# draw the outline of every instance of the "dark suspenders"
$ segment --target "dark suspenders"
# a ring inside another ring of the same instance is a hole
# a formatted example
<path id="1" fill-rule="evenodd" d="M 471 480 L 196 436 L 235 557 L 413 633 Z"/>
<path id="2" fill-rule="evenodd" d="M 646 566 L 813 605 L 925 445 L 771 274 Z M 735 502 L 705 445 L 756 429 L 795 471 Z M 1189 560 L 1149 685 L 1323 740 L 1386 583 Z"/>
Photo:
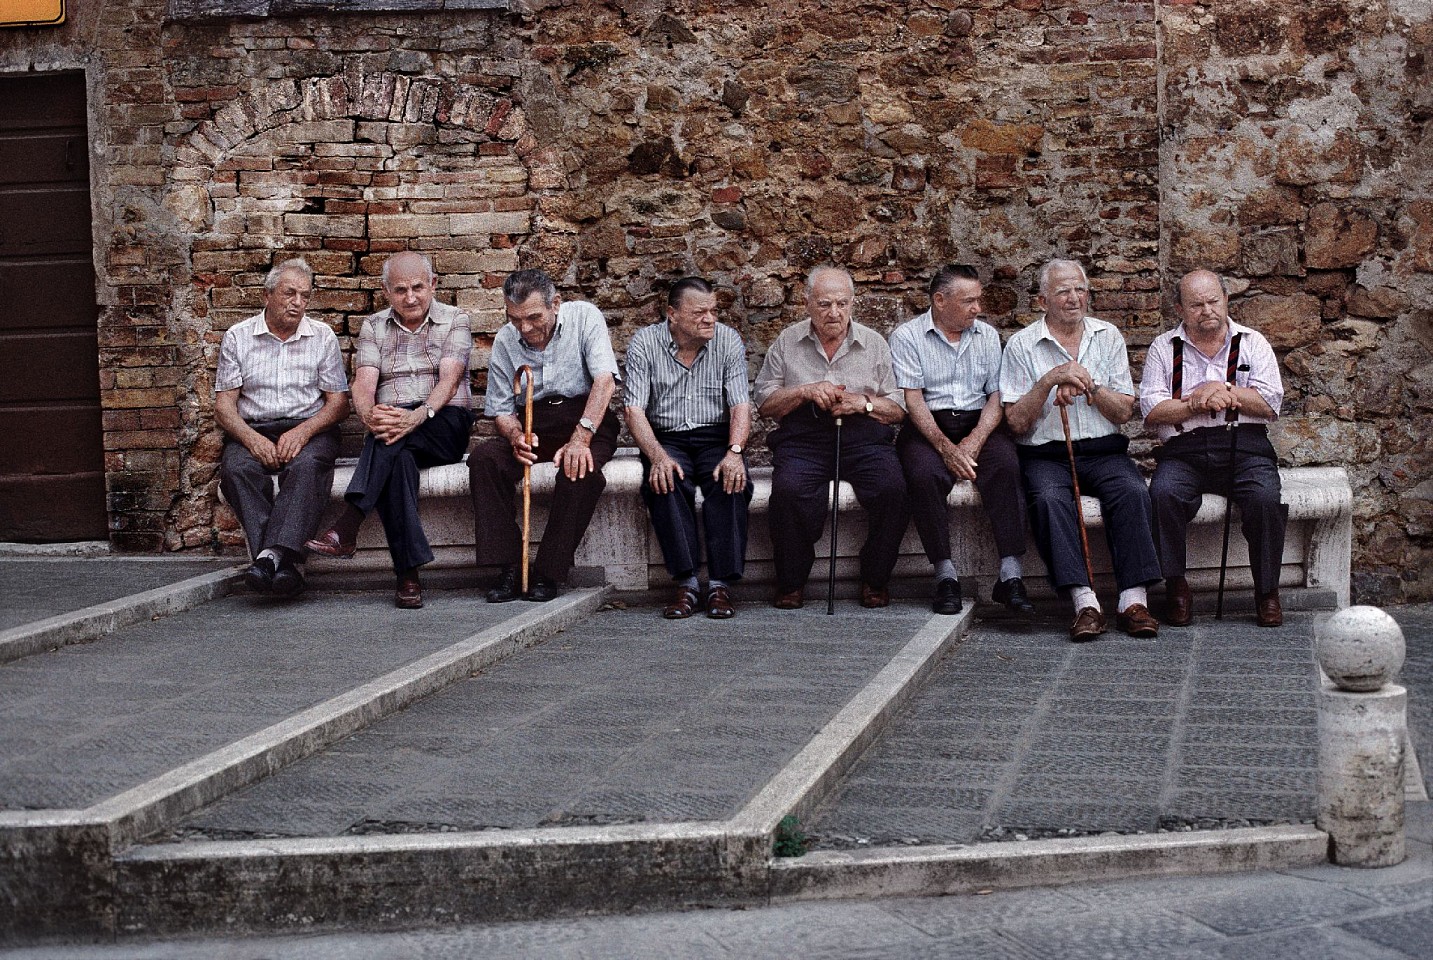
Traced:
<path id="1" fill-rule="evenodd" d="M 1184 355 L 1184 340 L 1176 335 L 1172 340 L 1171 397 L 1176 400 L 1182 398 Z M 1226 371 L 1226 381 L 1232 388 L 1235 384 L 1243 333 L 1239 332 L 1233 335 L 1230 346 Z M 1237 419 L 1237 410 L 1229 408 L 1230 420 Z M 1176 424 L 1176 432 L 1183 432 L 1183 424 Z"/>

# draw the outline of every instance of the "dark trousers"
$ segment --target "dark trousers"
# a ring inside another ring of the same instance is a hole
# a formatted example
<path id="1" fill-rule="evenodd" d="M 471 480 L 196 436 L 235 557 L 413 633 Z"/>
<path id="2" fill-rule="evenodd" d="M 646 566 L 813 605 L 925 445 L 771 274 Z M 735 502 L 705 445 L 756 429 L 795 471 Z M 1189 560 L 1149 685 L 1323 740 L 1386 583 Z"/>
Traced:
<path id="1" fill-rule="evenodd" d="M 786 592 L 804 587 L 815 559 L 814 548 L 823 531 L 830 504 L 828 488 L 836 470 L 835 423 L 828 415 L 813 416 L 809 404 L 784 417 L 779 428 L 767 437 L 775 460 L 768 514 L 779 591 Z M 868 535 L 860 553 L 860 573 L 862 581 L 879 590 L 887 585 L 910 517 L 903 473 L 893 443 L 894 429 L 862 414 L 845 418 L 841 433 L 840 479 L 850 483 L 868 518 Z"/>
<path id="2" fill-rule="evenodd" d="M 665 494 L 657 494 L 645 479 L 650 473 L 650 461 L 642 455 L 644 481 L 641 490 L 669 572 L 675 580 L 695 575 L 701 565 L 701 547 L 697 527 L 695 493 L 699 487 L 702 492 L 702 525 L 705 536 L 708 573 L 712 579 L 737 580 L 743 574 L 747 542 L 748 506 L 753 493 L 749 478 L 743 490 L 729 495 L 712 473 L 728 451 L 729 426 L 722 424 L 687 431 L 657 432 L 657 440 L 670 457 L 681 467 L 686 479 L 673 477 L 673 489 Z"/>
<path id="3" fill-rule="evenodd" d="M 383 443 L 370 434 L 366 437 L 356 469 L 345 496 L 346 501 L 366 514 L 376 509 L 382 521 L 395 571 L 401 572 L 431 562 L 433 554 L 421 524 L 418 508 L 419 469 L 460 461 L 468 444 L 473 416 L 467 409 L 445 405 L 411 433 L 392 444 Z"/>
<path id="4" fill-rule="evenodd" d="M 1152 537 L 1152 511 L 1148 488 L 1120 442 L 1117 452 L 1107 452 L 1113 441 L 1125 440 L 1120 435 L 1077 443 L 1076 464 L 1081 492 L 1100 499 L 1106 538 L 1112 560 L 1117 587 L 1121 590 L 1157 582 L 1162 576 Z M 1083 558 L 1069 462 L 1063 441 L 1034 447 L 1020 446 L 1019 452 L 1030 508 L 1031 529 L 1055 588 L 1089 586 Z"/>
<path id="5" fill-rule="evenodd" d="M 896 447 L 907 485 L 912 517 L 928 559 L 934 565 L 951 558 L 948 496 L 956 481 L 938 452 L 909 420 L 900 431 Z M 977 459 L 975 484 L 980 494 L 982 508 L 991 522 L 999 557 L 1022 556 L 1026 551 L 1026 506 L 1021 485 L 1021 471 L 1015 443 L 1003 423 L 986 440 Z M 952 443 L 962 441 L 977 425 L 981 411 L 942 411 L 934 411 L 935 423 Z"/>
<path id="6" fill-rule="evenodd" d="M 314 435 L 295 458 L 275 471 L 271 471 L 255 458 L 242 443 L 226 436 L 220 464 L 220 481 L 226 500 L 235 511 L 244 530 L 251 557 L 275 545 L 302 555 L 304 542 L 315 535 L 331 493 L 335 461 L 340 449 L 340 429 L 334 427 Z M 249 424 L 258 432 L 275 443 L 285 432 L 304 422 L 297 418 Z M 276 474 L 279 481 L 278 494 L 274 495 L 272 479 Z"/>
<path id="7" fill-rule="evenodd" d="M 511 566 L 521 562 L 521 530 L 515 515 L 517 489 L 524 467 L 513 455 L 511 445 L 500 436 L 479 442 L 469 456 L 470 489 L 473 500 L 477 565 Z M 590 522 L 606 482 L 602 469 L 615 453 L 619 428 L 616 416 L 608 410 L 590 444 L 595 469 L 584 478 L 573 482 L 558 471 L 545 530 L 531 570 L 556 582 L 565 580 L 572 566 L 574 555 Z M 539 442 L 539 459 L 548 461 L 568 441 L 581 418 L 588 396 L 534 401 L 533 431 Z"/>
<path id="8" fill-rule="evenodd" d="M 1242 530 L 1248 545 L 1255 591 L 1262 594 L 1278 588 L 1287 520 L 1287 507 L 1281 503 L 1281 488 L 1275 453 L 1262 425 L 1246 425 L 1235 428 L 1237 436 L 1232 439 L 1225 429 L 1201 428 L 1174 437 L 1158 451 L 1159 461 L 1150 488 L 1155 518 L 1155 538 L 1164 577 L 1184 576 L 1186 569 L 1187 526 L 1199 509 L 1204 492 L 1228 495 L 1232 480 L 1234 502 L 1239 508 Z M 1239 447 L 1231 469 L 1230 440 L 1238 441 Z"/>

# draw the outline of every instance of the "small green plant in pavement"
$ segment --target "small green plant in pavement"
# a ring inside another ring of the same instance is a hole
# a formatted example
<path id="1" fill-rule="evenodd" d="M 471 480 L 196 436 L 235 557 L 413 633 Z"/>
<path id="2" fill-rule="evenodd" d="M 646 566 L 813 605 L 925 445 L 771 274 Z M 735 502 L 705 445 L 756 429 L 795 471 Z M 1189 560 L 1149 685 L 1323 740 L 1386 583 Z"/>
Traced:
<path id="1" fill-rule="evenodd" d="M 798 819 L 795 815 L 786 815 L 779 823 L 776 830 L 773 852 L 776 857 L 801 857 L 806 852 L 810 841 L 801 829 Z"/>

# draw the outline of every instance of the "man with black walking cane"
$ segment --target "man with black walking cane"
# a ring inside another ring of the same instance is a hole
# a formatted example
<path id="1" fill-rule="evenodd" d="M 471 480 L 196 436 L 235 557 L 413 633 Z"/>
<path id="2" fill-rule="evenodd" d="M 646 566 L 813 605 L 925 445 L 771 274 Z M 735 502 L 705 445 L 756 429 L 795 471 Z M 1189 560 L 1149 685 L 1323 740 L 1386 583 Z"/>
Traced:
<path id="1" fill-rule="evenodd" d="M 1115 625 L 1133 637 L 1155 637 L 1159 623 L 1148 610 L 1147 587 L 1161 578 L 1151 533 L 1151 507 L 1147 489 L 1127 451 L 1128 441 L 1118 428 L 1135 414 L 1136 401 L 1124 338 L 1113 325 L 1086 314 L 1090 288 L 1082 265 L 1070 260 L 1052 260 L 1041 270 L 1039 286 L 1044 317 L 1013 335 L 1006 345 L 1000 384 L 1007 422 L 1016 439 L 1029 502 L 1032 531 L 1054 587 L 1068 596 L 1076 613 L 1069 635 L 1076 642 L 1092 640 L 1106 630 L 1106 618 L 1090 581 L 1074 484 L 1100 500 L 1119 598 Z M 1062 418 L 1070 421 L 1068 444 Z"/>
<path id="2" fill-rule="evenodd" d="M 1163 442 L 1156 455 L 1159 462 L 1150 489 L 1155 518 L 1155 539 L 1166 584 L 1166 623 L 1184 627 L 1193 621 L 1192 593 L 1186 577 L 1186 530 L 1206 491 L 1228 496 L 1239 507 L 1242 529 L 1248 544 L 1260 626 L 1281 626 L 1283 618 L 1278 589 L 1288 511 L 1283 505 L 1276 456 L 1267 436 L 1267 424 L 1278 418 L 1283 395 L 1282 380 L 1273 350 L 1264 336 L 1229 319 L 1227 295 L 1217 274 L 1200 269 L 1183 276 L 1177 288 L 1177 307 L 1182 323 L 1152 342 L 1139 391 L 1145 423 Z M 1221 563 L 1221 596 L 1228 533 L 1226 513 L 1225 558 Z"/>
<path id="3" fill-rule="evenodd" d="M 806 282 L 806 319 L 786 327 L 768 351 L 753 391 L 760 415 L 778 420 L 780 426 L 767 436 L 774 463 L 768 515 L 775 558 L 777 588 L 774 607 L 794 610 L 804 605 L 803 590 L 815 560 L 815 542 L 820 538 L 830 503 L 827 497 L 839 463 L 840 477 L 850 483 L 868 518 L 868 535 L 860 554 L 861 605 L 872 609 L 889 605 L 888 585 L 909 518 L 905 484 L 894 447 L 895 425 L 906 416 L 886 342 L 876 331 L 852 320 L 855 297 L 853 278 L 845 270 L 828 266 L 814 269 Z M 838 451 L 837 417 L 843 424 Z"/>

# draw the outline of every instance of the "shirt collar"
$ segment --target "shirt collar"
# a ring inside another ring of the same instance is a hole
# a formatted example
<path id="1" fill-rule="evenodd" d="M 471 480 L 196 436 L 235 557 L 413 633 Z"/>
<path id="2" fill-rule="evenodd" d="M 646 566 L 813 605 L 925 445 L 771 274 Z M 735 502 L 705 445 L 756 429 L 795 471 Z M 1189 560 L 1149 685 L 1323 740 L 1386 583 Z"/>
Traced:
<path id="1" fill-rule="evenodd" d="M 280 342 L 288 342 L 297 337 L 313 336 L 314 332 L 310 326 L 311 321 L 306 315 L 302 316 L 297 326 L 295 334 L 286 340 L 281 340 L 268 328 L 266 315 L 262 313 L 258 316 L 253 332 L 254 337 L 269 336 Z"/>

